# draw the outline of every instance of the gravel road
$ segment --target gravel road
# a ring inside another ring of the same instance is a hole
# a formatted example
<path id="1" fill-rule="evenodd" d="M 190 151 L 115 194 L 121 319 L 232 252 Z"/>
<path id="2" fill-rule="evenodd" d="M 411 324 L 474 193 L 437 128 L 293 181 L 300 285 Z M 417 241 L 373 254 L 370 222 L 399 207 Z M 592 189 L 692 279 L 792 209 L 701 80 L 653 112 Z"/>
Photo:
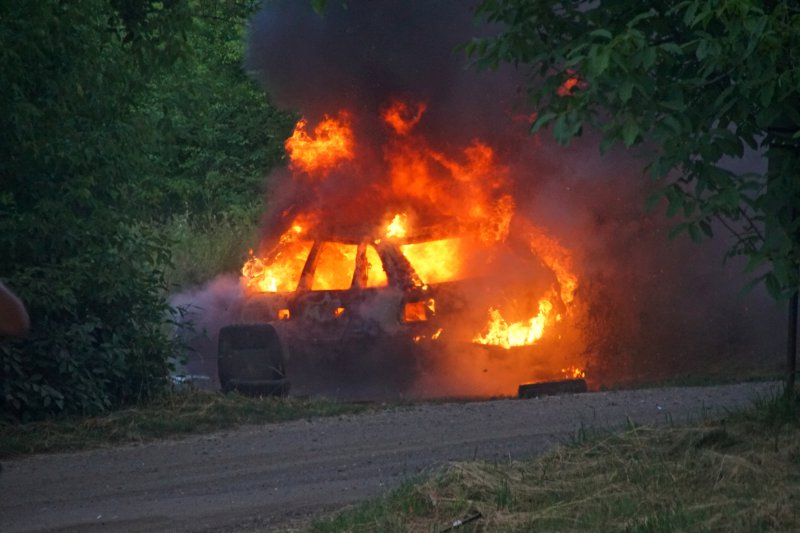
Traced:
<path id="1" fill-rule="evenodd" d="M 257 529 L 277 529 L 299 518 L 382 494 L 406 478 L 429 473 L 449 461 L 474 459 L 504 460 L 529 456 L 571 439 L 580 427 L 613 428 L 625 424 L 627 419 L 643 424 L 690 421 L 724 413 L 728 409 L 750 405 L 753 399 L 779 389 L 776 384 L 749 383 L 726 386 L 669 388 L 593 393 L 524 400 L 501 400 L 461 403 L 426 403 L 363 414 L 259 426 L 183 439 L 65 454 L 45 455 L 4 462 L 0 477 L 0 531 L 179 531 Z"/>

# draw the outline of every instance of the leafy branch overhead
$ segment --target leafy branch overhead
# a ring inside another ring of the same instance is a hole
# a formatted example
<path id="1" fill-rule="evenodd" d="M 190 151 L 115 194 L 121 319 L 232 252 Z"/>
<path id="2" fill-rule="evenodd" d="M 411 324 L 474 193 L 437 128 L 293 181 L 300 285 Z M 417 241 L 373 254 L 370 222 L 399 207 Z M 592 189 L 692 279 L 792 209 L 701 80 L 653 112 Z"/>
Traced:
<path id="1" fill-rule="evenodd" d="M 531 131 L 549 127 L 559 142 L 566 143 L 589 126 L 602 133 L 601 150 L 620 143 L 627 147 L 638 146 L 647 159 L 650 176 L 667 181 L 650 206 L 665 198 L 669 215 L 681 215 L 684 221 L 675 227 L 698 241 L 723 225 L 737 237 L 728 254 L 748 256 L 751 270 L 768 270 L 761 278 L 774 297 L 786 297 L 797 290 L 800 259 L 800 152 L 800 7 L 793 1 L 707 0 L 648 2 L 603 1 L 588 3 L 577 0 L 553 3 L 530 0 L 484 0 L 475 12 L 500 30 L 495 35 L 468 43 L 466 50 L 477 66 L 491 69 L 507 62 L 529 72 L 528 100 L 539 111 Z M 734 172 L 729 164 L 750 150 L 768 155 L 769 171 L 763 174 Z"/>

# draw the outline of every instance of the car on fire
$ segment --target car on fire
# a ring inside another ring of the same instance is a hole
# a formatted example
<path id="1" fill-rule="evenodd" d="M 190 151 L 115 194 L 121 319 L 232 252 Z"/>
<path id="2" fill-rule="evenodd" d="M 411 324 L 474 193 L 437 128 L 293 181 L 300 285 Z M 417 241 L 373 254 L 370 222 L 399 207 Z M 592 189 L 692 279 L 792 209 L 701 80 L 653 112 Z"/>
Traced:
<path id="1" fill-rule="evenodd" d="M 521 242 L 483 243 L 452 229 L 422 229 L 413 236 L 392 236 L 388 230 L 364 234 L 357 231 L 341 234 L 305 230 L 296 225 L 282 235 L 277 245 L 262 258 L 252 256 L 242 270 L 247 295 L 237 321 L 220 329 L 218 340 L 218 371 L 221 390 L 264 395 L 283 395 L 289 391 L 289 380 L 301 390 L 337 394 L 341 389 L 358 390 L 371 386 L 374 393 L 403 393 L 420 372 L 432 370 L 438 358 L 454 353 L 463 361 L 491 355 L 497 365 L 502 354 L 541 351 L 549 339 L 539 340 L 546 320 L 555 331 L 564 308 L 556 275 Z M 495 306 L 501 299 L 510 313 L 516 304 L 519 316 L 535 316 L 519 323 L 506 323 Z M 501 345 L 496 337 L 479 335 L 490 325 L 500 325 L 501 341 L 515 336 L 519 344 Z M 558 337 L 558 333 L 551 331 L 550 340 Z"/>
<path id="2" fill-rule="evenodd" d="M 351 381 L 357 375 L 381 373 L 390 377 L 394 384 L 403 384 L 402 375 L 411 372 L 415 357 L 424 350 L 427 342 L 434 341 L 442 331 L 435 306 L 445 304 L 452 308 L 459 306 L 456 298 L 436 299 L 445 295 L 447 283 L 436 286 L 425 284 L 396 241 L 370 238 L 355 239 L 339 237 L 296 241 L 282 247 L 278 255 L 290 255 L 293 264 L 278 285 L 250 292 L 242 310 L 240 323 L 226 326 L 220 330 L 218 345 L 219 378 L 222 389 L 255 394 L 287 394 L 289 387 L 289 368 L 304 381 L 330 381 L 333 369 L 344 369 Z M 415 246 L 407 241 L 403 247 Z"/>

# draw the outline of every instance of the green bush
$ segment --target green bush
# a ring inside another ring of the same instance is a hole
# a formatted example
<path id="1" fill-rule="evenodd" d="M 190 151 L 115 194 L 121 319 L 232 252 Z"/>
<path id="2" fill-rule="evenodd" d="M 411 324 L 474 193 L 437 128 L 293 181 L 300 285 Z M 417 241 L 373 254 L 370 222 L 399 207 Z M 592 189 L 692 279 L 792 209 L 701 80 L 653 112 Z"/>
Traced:
<path id="1" fill-rule="evenodd" d="M 126 192 L 151 165 L 147 155 L 152 136 L 133 104 L 151 76 L 179 55 L 181 40 L 165 38 L 187 21 L 182 3 L 87 0 L 72 2 L 45 0 L 38 2 L 7 2 L 0 5 L 0 68 L 5 76 L 0 88 L 0 171 L 0 278 L 8 282 L 28 306 L 32 324 L 30 336 L 23 340 L 0 339 L 0 418 L 28 420 L 63 413 L 95 413 L 157 394 L 166 381 L 168 357 L 175 347 L 164 326 L 169 317 L 163 272 L 170 262 L 167 240 L 136 225 L 139 209 Z"/>

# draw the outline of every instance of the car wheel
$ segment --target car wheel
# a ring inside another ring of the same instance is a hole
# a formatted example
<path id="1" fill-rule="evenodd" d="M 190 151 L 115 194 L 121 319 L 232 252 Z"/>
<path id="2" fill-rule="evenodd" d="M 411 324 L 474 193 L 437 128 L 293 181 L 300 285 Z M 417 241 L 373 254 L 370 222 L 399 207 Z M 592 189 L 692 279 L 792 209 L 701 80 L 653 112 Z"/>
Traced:
<path id="1" fill-rule="evenodd" d="M 253 325 L 234 325 L 223 327 L 219 333 L 218 356 L 218 365 L 220 384 L 223 391 L 227 392 L 235 390 L 247 395 L 280 396 L 288 394 L 289 383 L 285 375 L 285 360 L 280 340 L 274 327 L 268 324 L 255 324 Z"/>

